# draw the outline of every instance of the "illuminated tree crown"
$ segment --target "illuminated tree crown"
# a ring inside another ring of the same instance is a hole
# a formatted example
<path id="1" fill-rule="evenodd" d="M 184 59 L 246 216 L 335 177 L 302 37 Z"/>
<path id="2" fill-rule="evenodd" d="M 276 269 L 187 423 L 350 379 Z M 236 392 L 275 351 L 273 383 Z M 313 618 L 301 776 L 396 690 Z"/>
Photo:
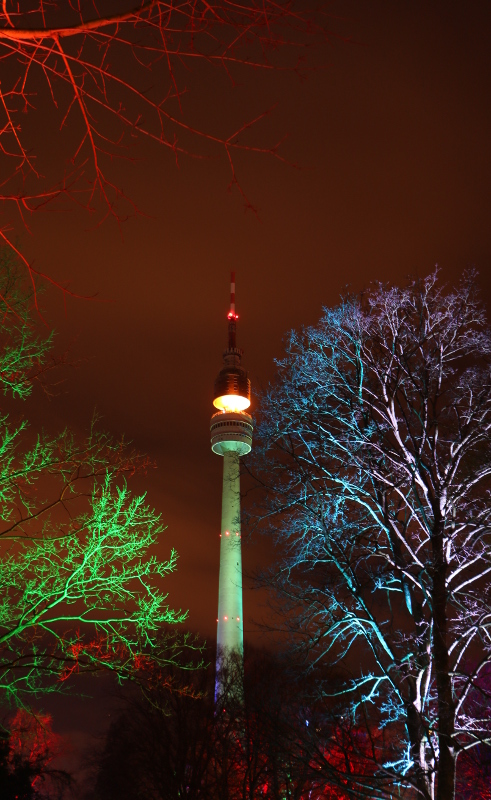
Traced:
<path id="1" fill-rule="evenodd" d="M 21 702 L 23 693 L 60 689 L 64 679 L 77 670 L 111 669 L 121 677 L 134 676 L 143 663 L 152 660 L 156 665 L 174 659 L 178 643 L 175 636 L 168 635 L 166 648 L 162 648 L 162 628 L 184 621 L 186 614 L 170 609 L 161 580 L 175 569 L 177 555 L 173 548 L 164 562 L 150 552 L 164 530 L 159 514 L 149 507 L 144 496 L 132 496 L 123 477 L 146 463 L 120 442 L 113 441 L 93 424 L 83 441 L 66 429 L 57 435 L 33 432 L 26 421 L 5 410 L 0 417 L 0 688 L 5 698 Z M 36 321 L 29 318 L 28 301 L 8 256 L 0 253 L 0 381 L 4 397 L 4 409 L 15 401 L 29 398 L 36 383 L 41 383 L 50 364 L 51 337 L 36 336 Z"/>
<path id="2" fill-rule="evenodd" d="M 440 285 L 436 273 L 403 289 L 379 285 L 326 311 L 317 326 L 290 334 L 285 359 L 278 364 L 278 380 L 264 399 L 259 436 L 263 448 L 259 470 L 268 501 L 261 515 L 283 547 L 284 559 L 267 581 L 276 588 L 288 627 L 304 645 L 313 669 L 338 663 L 346 680 L 337 694 L 341 717 L 384 731 L 391 746 L 384 751 L 373 743 L 370 797 L 384 797 L 405 787 L 413 797 L 446 800 L 455 796 L 455 776 L 459 753 L 490 743 L 489 676 L 491 657 L 491 538 L 491 332 L 471 274 L 452 291 Z M 362 773 L 352 778 L 361 793 L 367 791 Z M 332 687 L 320 684 L 325 698 L 333 693 Z"/>

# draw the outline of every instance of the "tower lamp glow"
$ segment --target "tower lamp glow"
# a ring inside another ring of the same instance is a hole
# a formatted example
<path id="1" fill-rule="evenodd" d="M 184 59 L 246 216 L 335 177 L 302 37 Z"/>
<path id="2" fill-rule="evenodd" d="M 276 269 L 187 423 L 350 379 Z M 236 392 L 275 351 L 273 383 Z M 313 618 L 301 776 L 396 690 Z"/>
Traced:
<path id="1" fill-rule="evenodd" d="M 253 419 L 244 411 L 250 406 L 250 381 L 246 372 L 241 366 L 242 351 L 236 347 L 236 325 L 238 317 L 235 311 L 235 273 L 231 272 L 231 301 L 228 316 L 228 347 L 223 354 L 224 365 L 215 382 L 213 405 L 219 410 L 212 416 L 210 426 L 212 451 L 223 457 L 222 517 L 221 524 L 219 589 L 217 631 L 217 680 L 216 693 L 220 692 L 220 666 L 222 659 L 235 653 L 242 659 L 243 651 L 242 577 L 240 502 L 240 477 L 239 458 L 252 450 Z"/>

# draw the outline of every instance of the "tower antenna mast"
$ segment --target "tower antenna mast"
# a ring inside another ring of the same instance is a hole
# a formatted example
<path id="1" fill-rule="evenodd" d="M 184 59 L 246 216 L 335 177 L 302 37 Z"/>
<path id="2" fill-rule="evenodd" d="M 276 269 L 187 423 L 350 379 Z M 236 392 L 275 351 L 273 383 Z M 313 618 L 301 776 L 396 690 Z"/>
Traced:
<path id="1" fill-rule="evenodd" d="M 235 271 L 231 271 L 230 298 L 230 310 L 228 314 L 228 346 L 229 350 L 236 348 L 236 321 L 238 318 L 235 308 Z"/>

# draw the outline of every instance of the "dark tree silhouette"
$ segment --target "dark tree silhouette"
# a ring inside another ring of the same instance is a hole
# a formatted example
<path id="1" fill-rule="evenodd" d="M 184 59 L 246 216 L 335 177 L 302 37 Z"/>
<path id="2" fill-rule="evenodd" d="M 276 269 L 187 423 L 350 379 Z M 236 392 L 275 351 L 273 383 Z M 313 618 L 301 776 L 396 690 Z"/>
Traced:
<path id="1" fill-rule="evenodd" d="M 326 769 L 319 780 L 318 760 L 320 751 L 326 756 L 326 749 L 320 741 L 327 729 L 326 723 L 320 735 L 313 724 L 309 727 L 303 701 L 305 694 L 290 663 L 277 656 L 245 647 L 245 669 L 241 662 L 232 658 L 222 663 L 221 692 L 216 706 L 214 702 L 215 676 L 212 668 L 191 674 L 192 692 L 180 693 L 175 687 L 171 695 L 160 685 L 154 684 L 143 694 L 127 694 L 127 708 L 110 729 L 102 752 L 95 759 L 96 773 L 94 788 L 87 796 L 91 800 L 122 800 L 141 797 L 163 800 L 185 797 L 197 800 L 268 800 L 333 798 L 346 799 L 336 770 L 332 771 L 334 783 L 326 778 Z M 239 683 L 243 688 L 242 699 L 235 689 Z"/>
<path id="2" fill-rule="evenodd" d="M 290 334 L 284 359 L 278 363 L 278 378 L 263 398 L 258 438 L 262 445 L 257 470 L 266 494 L 259 516 L 281 545 L 282 558 L 266 581 L 276 589 L 286 626 L 312 665 L 337 664 L 345 670 L 344 685 L 336 690 L 320 680 L 319 690 L 326 700 L 333 693 L 345 702 L 346 716 L 370 732 L 383 730 L 389 750 L 373 744 L 371 757 L 376 768 L 361 776 L 358 789 L 373 798 L 404 789 L 425 800 L 451 800 L 455 795 L 456 766 L 464 753 L 490 743 L 489 701 L 475 705 L 476 694 L 488 699 L 483 673 L 491 657 L 490 535 L 491 413 L 491 334 L 471 273 L 453 290 L 440 286 L 436 272 L 425 280 L 414 280 L 404 289 L 376 284 L 359 298 L 349 297 L 334 309 L 327 309 L 317 326 Z"/>
<path id="3" fill-rule="evenodd" d="M 31 783 L 31 774 L 29 764 L 10 763 L 10 756 L 9 737 L 7 732 L 3 732 L 0 736 L 0 789 L 2 798 L 6 800 L 32 800 L 33 796 L 33 789 Z"/>

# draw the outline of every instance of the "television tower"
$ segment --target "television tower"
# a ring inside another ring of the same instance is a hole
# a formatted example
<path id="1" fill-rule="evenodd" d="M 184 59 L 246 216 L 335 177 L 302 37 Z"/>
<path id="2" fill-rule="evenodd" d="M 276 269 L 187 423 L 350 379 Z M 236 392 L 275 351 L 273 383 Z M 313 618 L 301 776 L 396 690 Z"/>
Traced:
<path id="1" fill-rule="evenodd" d="M 242 351 L 236 345 L 236 328 L 238 316 L 235 309 L 235 272 L 231 272 L 230 310 L 228 314 L 228 347 L 223 354 L 224 365 L 216 379 L 214 387 L 213 404 L 218 411 L 212 415 L 210 426 L 212 451 L 223 457 L 223 478 L 218 611 L 217 630 L 217 673 L 222 659 L 236 652 L 242 659 L 243 653 L 242 572 L 241 549 L 240 484 L 239 458 L 252 450 L 253 419 L 244 411 L 250 406 L 250 381 L 247 373 L 241 365 Z M 219 693 L 220 687 L 218 683 L 215 691 Z"/>

